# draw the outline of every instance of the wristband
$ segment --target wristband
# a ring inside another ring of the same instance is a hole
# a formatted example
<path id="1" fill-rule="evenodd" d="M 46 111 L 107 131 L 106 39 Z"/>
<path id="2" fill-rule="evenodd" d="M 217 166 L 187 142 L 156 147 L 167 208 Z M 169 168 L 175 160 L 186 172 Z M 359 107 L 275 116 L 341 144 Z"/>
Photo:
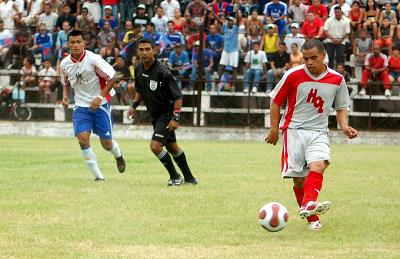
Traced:
<path id="1" fill-rule="evenodd" d="M 135 109 L 139 106 L 140 102 L 134 101 L 133 101 L 131 105 L 132 108 Z"/>
<path id="2" fill-rule="evenodd" d="M 99 95 L 96 97 L 102 100 L 104 100 L 104 97 L 100 95 Z"/>
<path id="3" fill-rule="evenodd" d="M 173 114 L 173 120 L 178 121 L 179 121 L 180 117 L 180 115 L 181 109 L 174 109 Z"/>

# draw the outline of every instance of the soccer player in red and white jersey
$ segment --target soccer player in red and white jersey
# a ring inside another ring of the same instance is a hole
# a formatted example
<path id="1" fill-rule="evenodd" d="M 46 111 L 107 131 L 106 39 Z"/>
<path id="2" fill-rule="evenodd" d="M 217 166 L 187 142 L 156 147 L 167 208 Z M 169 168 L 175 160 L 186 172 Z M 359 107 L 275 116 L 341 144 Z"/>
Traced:
<path id="1" fill-rule="evenodd" d="M 294 185 L 293 189 L 300 209 L 299 214 L 302 218 L 307 218 L 310 230 L 318 230 L 322 227 L 318 215 L 325 213 L 330 207 L 330 201 L 316 202 L 322 186 L 324 170 L 329 166 L 330 154 L 328 131 L 328 119 L 331 107 L 335 105 L 337 121 L 344 134 L 350 139 L 357 137 L 358 132 L 347 124 L 347 109 L 349 105 L 349 95 L 344 78 L 338 73 L 324 65 L 324 60 L 326 53 L 321 41 L 312 38 L 302 46 L 304 64 L 294 68 L 285 73 L 283 77 L 272 92 L 272 97 L 270 113 L 271 129 L 265 140 L 269 143 L 275 145 L 279 138 L 279 128 L 283 134 L 283 144 L 281 162 L 282 178 L 293 178 Z M 286 108 L 279 124 L 281 106 L 286 104 Z"/>
<path id="2" fill-rule="evenodd" d="M 73 110 L 73 119 L 74 133 L 77 138 L 82 151 L 83 156 L 87 165 L 94 176 L 96 181 L 103 181 L 104 177 L 99 168 L 95 154 L 90 145 L 90 134 L 93 132 L 100 137 L 100 142 L 103 148 L 111 152 L 115 158 L 117 163 L 117 167 L 120 173 L 125 172 L 125 161 L 121 153 L 118 143 L 112 139 L 112 115 L 109 103 L 111 96 L 110 92 L 113 91 L 113 86 L 115 82 L 115 72 L 112 66 L 110 65 L 98 55 L 86 50 L 82 32 L 78 30 L 73 30 L 68 35 L 68 46 L 72 53 L 61 61 L 61 78 L 64 85 L 64 91 L 63 104 L 68 106 L 69 86 L 74 89 L 75 106 Z"/>

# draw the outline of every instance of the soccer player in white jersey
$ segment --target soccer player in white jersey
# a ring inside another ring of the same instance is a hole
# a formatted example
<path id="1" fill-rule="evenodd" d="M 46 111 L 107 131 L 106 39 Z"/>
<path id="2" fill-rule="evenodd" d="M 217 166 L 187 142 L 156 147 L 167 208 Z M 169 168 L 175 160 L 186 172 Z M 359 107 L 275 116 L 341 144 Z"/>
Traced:
<path id="1" fill-rule="evenodd" d="M 90 144 L 90 136 L 92 132 L 99 136 L 102 147 L 112 153 L 116 159 L 118 171 L 122 174 L 125 170 L 125 161 L 121 153 L 118 143 L 112 139 L 112 116 L 110 106 L 108 102 L 111 98 L 111 94 L 115 80 L 115 71 L 109 64 L 98 55 L 86 50 L 82 32 L 78 30 L 73 30 L 68 35 L 68 46 L 72 53 L 61 61 L 61 78 L 64 85 L 63 105 L 68 105 L 69 87 L 74 89 L 75 106 L 73 110 L 73 121 L 74 133 L 77 138 L 82 151 L 83 156 L 87 165 L 94 176 L 96 181 L 103 181 L 104 177 L 99 168 L 96 156 Z"/>
<path id="2" fill-rule="evenodd" d="M 323 62 L 326 55 L 323 45 L 319 40 L 311 39 L 302 45 L 302 52 L 305 63 L 288 71 L 273 90 L 270 113 L 271 129 L 265 140 L 269 143 L 275 145 L 279 137 L 279 128 L 283 134 L 283 142 L 281 162 L 282 178 L 293 178 L 294 185 L 293 189 L 300 209 L 299 214 L 301 218 L 307 218 L 310 230 L 318 230 L 322 227 L 318 215 L 325 213 L 331 206 L 330 201 L 316 202 L 322 186 L 324 170 L 329 166 L 330 154 L 328 131 L 328 120 L 331 107 L 335 106 L 337 121 L 344 134 L 350 139 L 357 137 L 358 132 L 347 124 L 347 109 L 349 105 L 349 95 L 344 78 L 338 73 L 328 68 Z M 281 106 L 286 104 L 286 108 L 279 124 Z"/>

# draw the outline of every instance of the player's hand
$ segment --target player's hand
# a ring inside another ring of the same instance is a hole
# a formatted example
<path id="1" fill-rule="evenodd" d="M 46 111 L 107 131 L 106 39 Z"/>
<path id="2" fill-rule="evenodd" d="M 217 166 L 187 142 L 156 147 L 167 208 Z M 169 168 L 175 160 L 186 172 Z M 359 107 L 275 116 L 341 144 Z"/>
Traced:
<path id="1" fill-rule="evenodd" d="M 95 98 L 91 101 L 89 109 L 94 112 L 95 111 L 100 107 L 102 103 L 102 99 L 101 99 L 98 97 Z"/>
<path id="2" fill-rule="evenodd" d="M 265 141 L 269 144 L 277 145 L 276 144 L 279 138 L 279 132 L 277 131 L 270 131 L 270 132 L 265 139 Z"/>
<path id="3" fill-rule="evenodd" d="M 69 104 L 68 97 L 66 96 L 64 96 L 61 103 L 65 109 L 68 108 Z"/>
<path id="4" fill-rule="evenodd" d="M 358 131 L 355 129 L 349 126 L 346 127 L 342 129 L 342 130 L 345 135 L 350 139 L 356 138 L 358 135 Z"/>
<path id="5" fill-rule="evenodd" d="M 168 125 L 167 128 L 169 131 L 174 131 L 179 127 L 179 123 L 176 121 L 172 119 L 172 121 L 171 119 Z"/>
<path id="6" fill-rule="evenodd" d="M 131 120 L 132 120 L 136 113 L 136 109 L 135 109 L 132 107 L 130 107 L 127 112 L 127 118 Z"/>

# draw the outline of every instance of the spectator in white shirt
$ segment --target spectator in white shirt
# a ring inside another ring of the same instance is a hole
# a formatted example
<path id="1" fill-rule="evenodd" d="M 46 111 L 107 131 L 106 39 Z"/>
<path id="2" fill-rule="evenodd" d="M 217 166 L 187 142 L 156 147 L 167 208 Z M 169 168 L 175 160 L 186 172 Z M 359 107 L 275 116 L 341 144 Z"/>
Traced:
<path id="1" fill-rule="evenodd" d="M 291 33 L 286 35 L 285 39 L 284 41 L 287 47 L 288 53 L 290 54 L 292 53 L 291 48 L 292 44 L 295 42 L 300 50 L 305 41 L 305 36 L 299 33 L 298 34 L 299 29 L 299 25 L 296 23 L 292 23 L 291 26 Z"/>
<path id="2" fill-rule="evenodd" d="M 332 6 L 329 13 L 329 17 L 333 17 L 335 16 L 335 12 L 334 10 L 336 6 L 339 6 L 341 9 L 343 14 L 347 17 L 349 16 L 349 12 L 351 9 L 350 5 L 345 2 L 345 0 L 337 0 L 337 4 L 336 4 Z"/>
<path id="3" fill-rule="evenodd" d="M 0 67 L 4 65 L 5 65 L 5 63 L 8 51 L 12 43 L 12 38 L 13 36 L 9 30 L 5 29 L 4 28 L 4 21 L 0 18 L 0 61 Z"/>
<path id="4" fill-rule="evenodd" d="M 40 102 L 49 102 L 49 99 L 51 94 L 51 90 L 53 86 L 55 79 L 55 77 L 57 74 L 54 68 L 51 67 L 51 63 L 49 59 L 45 59 L 47 60 L 44 60 L 44 68 L 38 72 L 39 83 L 40 81 L 39 86 Z"/>
<path id="5" fill-rule="evenodd" d="M 260 42 L 254 42 L 252 46 L 252 50 L 247 53 L 244 59 L 246 69 L 244 82 L 243 87 L 243 92 L 249 92 L 249 87 L 251 79 L 253 79 L 252 88 L 252 93 L 257 93 L 259 89 L 258 88 L 260 80 L 265 76 L 266 67 L 267 61 L 268 63 L 267 57 L 264 51 L 260 50 Z"/>
<path id="6" fill-rule="evenodd" d="M 155 26 L 155 30 L 156 32 L 165 33 L 167 32 L 167 27 L 168 19 L 165 15 L 164 17 L 164 12 L 162 8 L 161 7 L 157 7 L 156 12 L 156 16 L 152 18 L 151 17 L 151 21 Z"/>
<path id="7" fill-rule="evenodd" d="M 56 13 L 51 12 L 51 5 L 50 3 L 46 3 L 44 6 L 44 11 L 43 13 L 39 15 L 37 23 L 37 25 L 44 23 L 46 26 L 46 30 L 50 31 L 51 32 L 55 31 L 56 25 L 56 23 L 58 16 Z"/>
<path id="8" fill-rule="evenodd" d="M 165 13 L 165 16 L 169 19 L 167 20 L 172 20 L 174 16 L 174 13 L 176 9 L 180 9 L 180 5 L 178 1 L 176 0 L 163 0 L 160 5 L 163 9 Z"/>

